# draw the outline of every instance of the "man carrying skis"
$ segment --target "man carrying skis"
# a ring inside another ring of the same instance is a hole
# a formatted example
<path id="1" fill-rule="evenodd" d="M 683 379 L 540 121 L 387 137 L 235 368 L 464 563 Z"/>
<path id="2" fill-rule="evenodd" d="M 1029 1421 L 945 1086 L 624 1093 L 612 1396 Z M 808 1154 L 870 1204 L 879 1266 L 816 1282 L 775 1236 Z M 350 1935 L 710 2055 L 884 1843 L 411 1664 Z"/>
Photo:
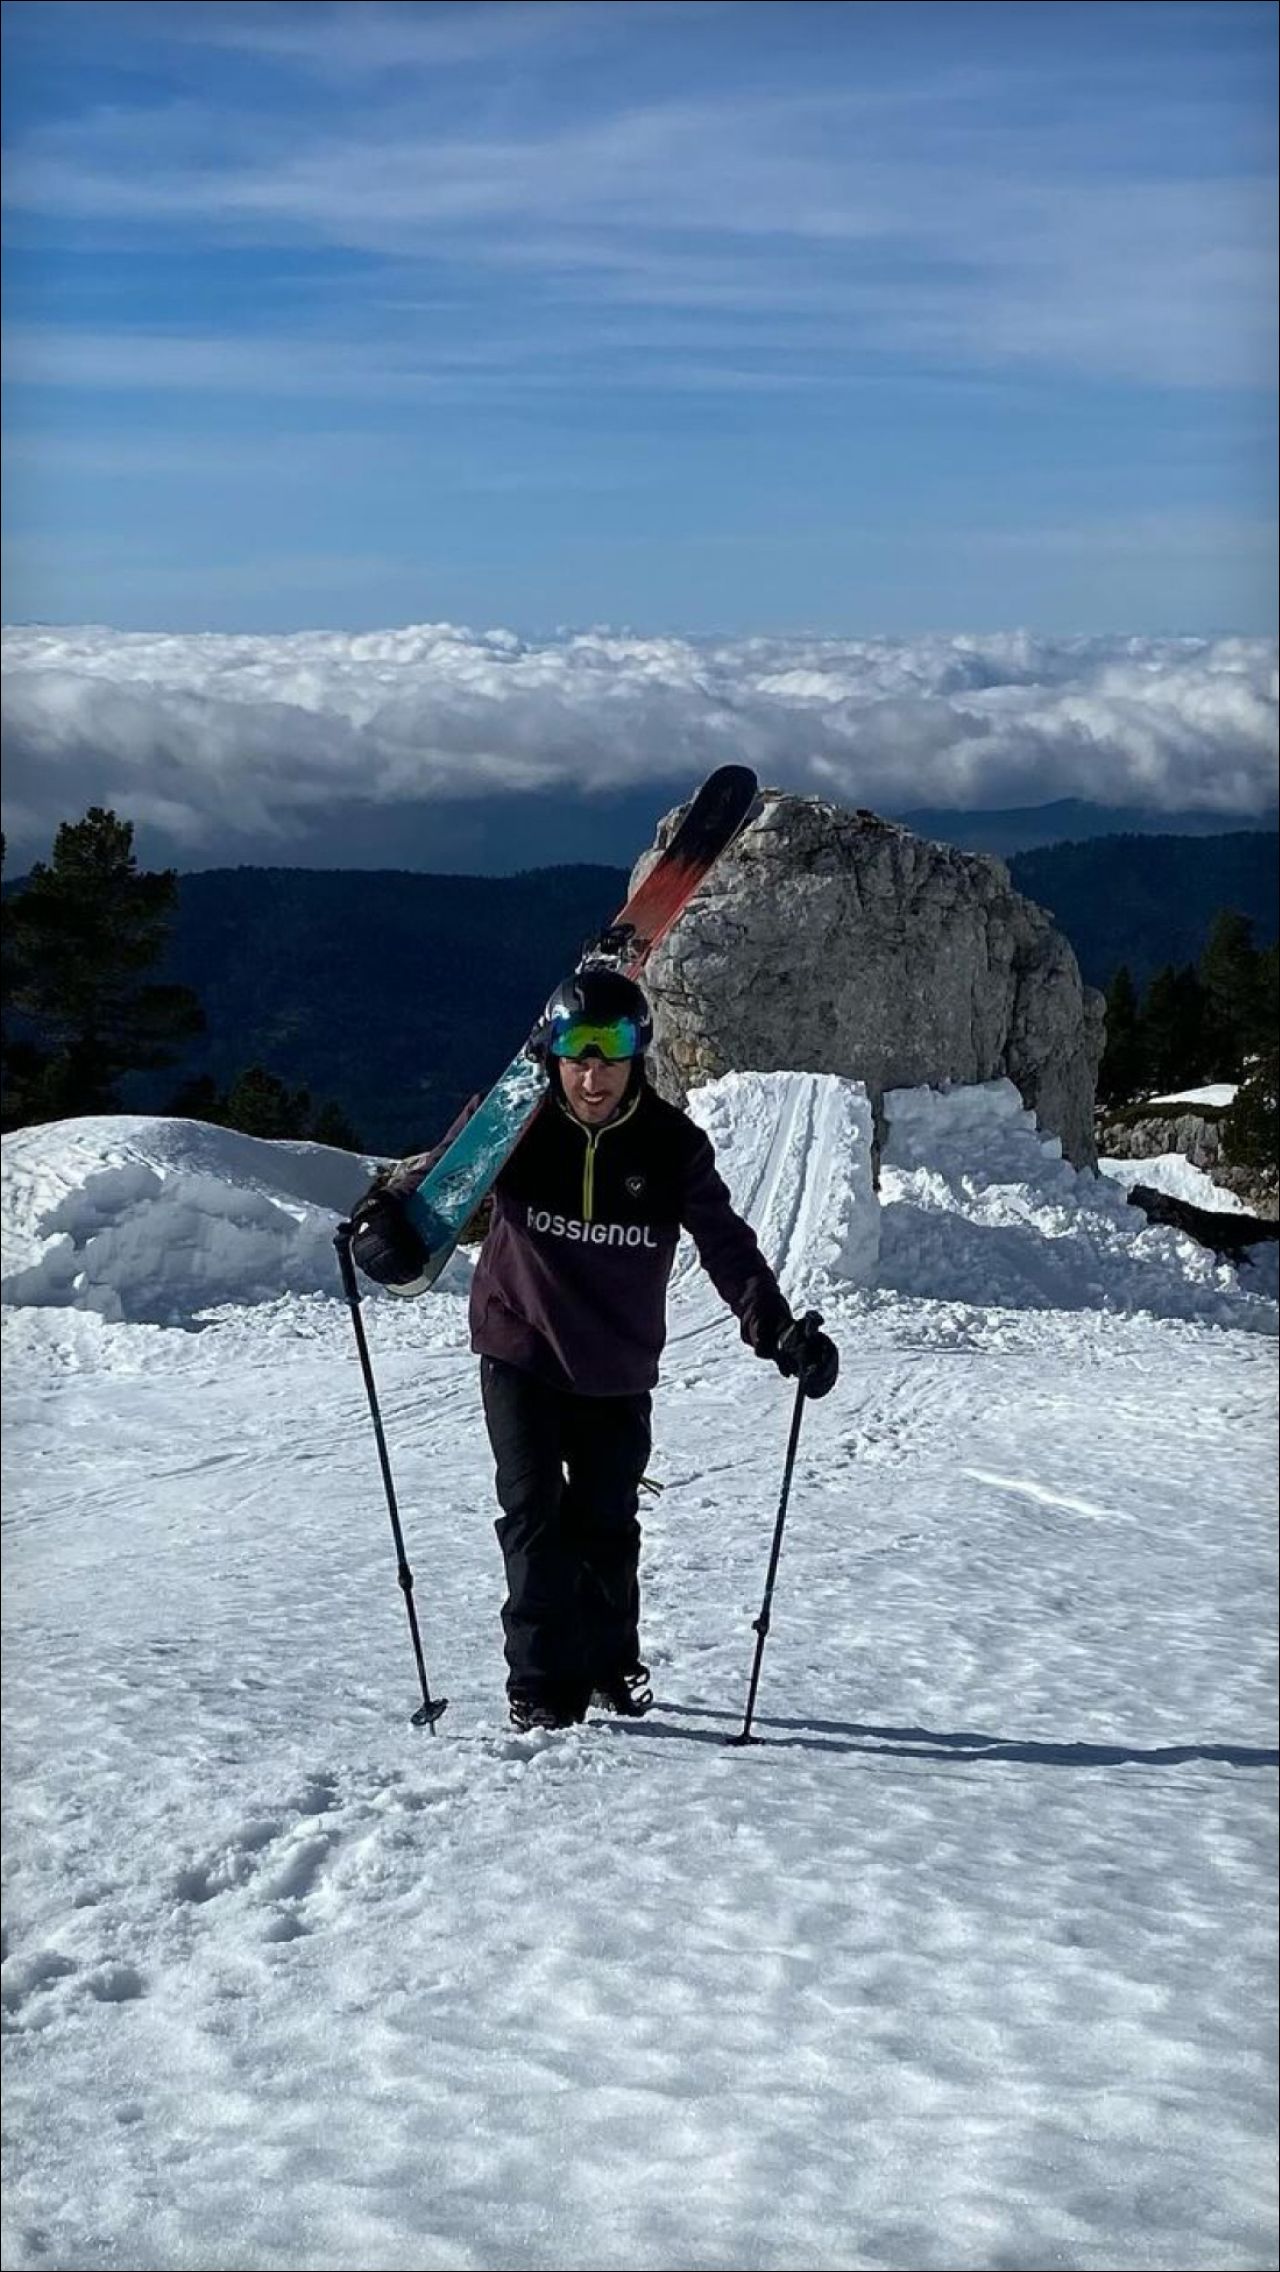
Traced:
<path id="1" fill-rule="evenodd" d="M 511 1720 L 520 1730 L 578 1723 L 592 1706 L 635 1717 L 653 1701 L 639 1651 L 639 1486 L 650 1451 L 650 1406 L 666 1329 L 666 1293 L 681 1228 L 690 1233 L 707 1274 L 737 1318 L 746 1344 L 817 1398 L 835 1385 L 837 1351 L 825 1334 L 802 1335 L 747 1223 L 733 1210 L 708 1138 L 685 1113 L 661 1100 L 646 1079 L 645 1054 L 652 1041 L 652 1014 L 638 985 L 604 965 L 585 966 L 553 993 L 533 1042 L 546 1067 L 551 1092 L 494 1184 L 492 1218 L 474 1273 L 470 1312 L 472 1348 L 480 1355 L 484 1412 L 494 1460 L 508 1595 L 502 1612 Z M 417 1181 L 434 1154 L 399 1170 Z"/>

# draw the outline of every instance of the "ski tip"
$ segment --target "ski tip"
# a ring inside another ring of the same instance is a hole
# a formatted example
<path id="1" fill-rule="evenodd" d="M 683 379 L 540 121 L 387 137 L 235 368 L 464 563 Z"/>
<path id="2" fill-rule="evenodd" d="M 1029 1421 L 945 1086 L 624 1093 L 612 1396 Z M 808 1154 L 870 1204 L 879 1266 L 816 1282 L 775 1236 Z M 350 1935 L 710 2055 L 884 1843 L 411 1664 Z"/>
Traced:
<path id="1" fill-rule="evenodd" d="M 697 798 L 715 799 L 737 807 L 747 808 L 759 792 L 758 778 L 752 768 L 735 764 L 719 768 L 706 780 L 697 794 Z"/>

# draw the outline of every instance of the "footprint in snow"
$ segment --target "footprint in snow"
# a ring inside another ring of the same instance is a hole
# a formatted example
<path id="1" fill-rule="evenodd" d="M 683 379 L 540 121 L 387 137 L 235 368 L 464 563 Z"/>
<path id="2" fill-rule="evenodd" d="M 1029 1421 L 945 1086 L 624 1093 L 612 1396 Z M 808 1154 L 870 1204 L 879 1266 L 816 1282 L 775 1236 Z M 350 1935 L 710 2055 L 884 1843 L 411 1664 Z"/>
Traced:
<path id="1" fill-rule="evenodd" d="M 58 1951 L 40 1950 L 26 1957 L 16 1956 L 5 1962 L 2 2001 L 7 2026 L 45 2025 L 52 2016 L 56 2005 L 47 1993 L 63 1983 L 101 2003 L 123 2003 L 137 2001 L 147 1993 L 143 1975 L 131 1964 L 104 1960 L 86 1971 Z"/>
<path id="2" fill-rule="evenodd" d="M 39 1950 L 26 1957 L 16 1954 L 4 1961 L 0 2002 L 7 2017 L 16 2019 L 32 2001 L 57 1983 L 75 1976 L 77 1965 L 58 1951 Z"/>
<path id="3" fill-rule="evenodd" d="M 125 2003 L 140 1999 L 147 1993 L 144 1978 L 135 1967 L 126 1963 L 103 1963 L 85 1976 L 84 1985 L 90 1995 L 98 2001 L 106 2003 Z"/>
<path id="4" fill-rule="evenodd" d="M 180 1903 L 199 1908 L 227 1894 L 246 1893 L 254 1909 L 265 1911 L 260 1937 L 269 1944 L 282 1944 L 304 1937 L 314 1929 L 303 1911 L 320 1884 L 325 1863 L 338 1837 L 336 1829 L 306 1828 L 337 1802 L 337 1778 L 320 1772 L 311 1776 L 292 1806 L 294 1820 L 264 1819 L 249 1822 L 217 1853 L 190 1862 L 177 1873 L 173 1888 Z"/>

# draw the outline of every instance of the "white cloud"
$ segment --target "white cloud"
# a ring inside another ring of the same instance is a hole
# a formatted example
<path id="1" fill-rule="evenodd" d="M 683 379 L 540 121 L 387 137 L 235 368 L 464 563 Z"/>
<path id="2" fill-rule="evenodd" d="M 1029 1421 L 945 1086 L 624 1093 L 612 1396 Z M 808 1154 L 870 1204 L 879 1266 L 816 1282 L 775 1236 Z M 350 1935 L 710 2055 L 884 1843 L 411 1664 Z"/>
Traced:
<path id="1" fill-rule="evenodd" d="M 281 847 L 326 809 L 352 799 L 393 812 L 436 800 L 551 789 L 590 794 L 697 776 L 730 757 L 751 763 L 766 783 L 884 810 L 1032 805 L 1071 795 L 1110 804 L 1229 811 L 1245 826 L 1275 805 L 1276 649 L 1270 640 L 1036 639 L 1024 633 L 902 641 L 759 637 L 724 641 L 637 637 L 601 630 L 529 642 L 509 632 L 432 624 L 361 634 L 314 632 L 287 636 L 123 634 L 102 627 L 13 629 L 5 634 L 3 704 L 9 849 L 44 851 L 57 825 L 97 801 L 162 829 L 191 853 L 231 832 Z"/>
<path id="2" fill-rule="evenodd" d="M 662 12 L 665 0 L 537 0 L 488 0 L 422 11 L 399 4 L 375 5 L 369 0 L 343 0 L 328 8 L 262 7 L 239 1 L 230 8 L 185 7 L 165 30 L 170 38 L 222 47 L 285 63 L 343 83 L 352 79 L 470 65 L 489 66 L 545 47 L 560 52 L 608 38 L 639 13 Z"/>
<path id="3" fill-rule="evenodd" d="M 1016 75 L 928 69 L 907 85 L 859 86 L 840 74 L 803 92 L 683 88 L 651 98 L 621 96 L 570 111 L 449 103 L 429 71 L 369 100 L 359 70 L 340 124 L 306 110 L 232 108 L 212 98 L 107 109 L 26 129 L 9 150 L 5 195 L 12 214 L 72 222 L 113 240 L 143 229 L 239 245 L 318 244 L 447 274 L 473 290 L 542 292 L 578 340 L 593 337 L 603 304 L 646 314 L 652 345 L 683 343 L 672 322 L 682 309 L 736 311 L 755 359 L 771 370 L 779 315 L 815 326 L 806 354 L 839 375 L 871 353 L 978 371 L 1062 370 L 1179 388 L 1266 386 L 1272 369 L 1274 206 L 1271 152 L 1258 128 L 1227 160 L 1220 131 L 1204 152 L 1204 119 L 1164 94 L 1147 95 L 1138 125 L 1040 96 L 1022 124 Z M 319 62 L 365 40 L 365 12 L 219 19 L 216 36 Z M 405 39 L 497 38 L 574 17 L 544 6 L 415 19 L 369 10 L 369 68 Z M 73 344 L 78 384 L 117 384 L 121 350 L 108 338 Z M 206 367 L 204 341 L 185 364 L 165 345 L 157 384 Z M 256 369 L 267 392 L 276 384 L 269 352 Z M 380 332 L 370 362 L 386 361 Z"/>

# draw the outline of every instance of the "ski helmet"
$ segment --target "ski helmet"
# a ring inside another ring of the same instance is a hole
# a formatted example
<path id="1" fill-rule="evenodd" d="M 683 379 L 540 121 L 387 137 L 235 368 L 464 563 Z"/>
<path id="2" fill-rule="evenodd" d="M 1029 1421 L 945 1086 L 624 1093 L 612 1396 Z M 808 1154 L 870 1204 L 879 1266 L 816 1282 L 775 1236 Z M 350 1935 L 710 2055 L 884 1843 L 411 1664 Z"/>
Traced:
<path id="1" fill-rule="evenodd" d="M 539 1053 L 548 1058 L 579 1058 L 594 1055 L 610 1063 L 641 1058 L 653 1042 L 653 1024 L 649 1003 L 635 982 L 608 966 L 587 964 L 559 985 L 548 1000 L 536 1038 Z"/>

